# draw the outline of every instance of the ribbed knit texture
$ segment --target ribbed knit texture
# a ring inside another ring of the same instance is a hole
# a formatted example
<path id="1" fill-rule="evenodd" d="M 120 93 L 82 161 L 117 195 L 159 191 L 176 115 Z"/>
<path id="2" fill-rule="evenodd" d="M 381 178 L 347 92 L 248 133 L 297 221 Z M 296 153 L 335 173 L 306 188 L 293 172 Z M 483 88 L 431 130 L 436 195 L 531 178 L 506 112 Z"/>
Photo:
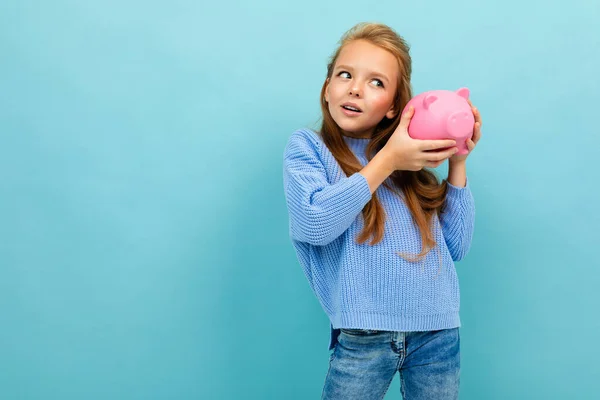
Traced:
<path id="1" fill-rule="evenodd" d="M 437 245 L 421 262 L 408 262 L 396 253 L 418 254 L 421 250 L 420 234 L 404 201 L 382 185 L 375 191 L 386 212 L 385 234 L 382 241 L 372 246 L 368 241 L 357 245 L 356 240 L 363 227 L 362 210 L 372 197 L 365 177 L 359 173 L 346 176 L 317 133 L 308 129 L 299 129 L 291 135 L 284 152 L 284 186 L 289 215 L 289 233 L 300 263 L 312 289 L 330 320 L 332 329 L 353 328 L 398 331 L 423 331 L 460 327 L 459 308 L 460 302 L 459 285 L 454 263 L 464 257 L 469 250 L 473 233 L 475 212 L 474 201 L 468 184 L 461 188 L 449 184 L 446 211 L 438 218 L 434 217 L 433 228 Z M 367 164 L 365 153 L 369 140 L 343 137 L 363 166 Z"/>

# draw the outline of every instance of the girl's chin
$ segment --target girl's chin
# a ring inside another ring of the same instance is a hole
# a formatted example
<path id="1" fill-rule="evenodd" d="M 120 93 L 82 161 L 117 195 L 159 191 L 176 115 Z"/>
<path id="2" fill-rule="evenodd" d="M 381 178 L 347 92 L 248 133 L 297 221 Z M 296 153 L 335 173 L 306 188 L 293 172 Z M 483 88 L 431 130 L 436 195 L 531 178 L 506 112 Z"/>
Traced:
<path id="1" fill-rule="evenodd" d="M 336 122 L 343 132 L 344 131 L 348 136 L 359 137 L 369 137 L 371 136 L 367 133 L 372 130 L 368 127 L 366 127 L 361 125 L 344 123 L 344 122 L 340 123 L 336 121 Z"/>

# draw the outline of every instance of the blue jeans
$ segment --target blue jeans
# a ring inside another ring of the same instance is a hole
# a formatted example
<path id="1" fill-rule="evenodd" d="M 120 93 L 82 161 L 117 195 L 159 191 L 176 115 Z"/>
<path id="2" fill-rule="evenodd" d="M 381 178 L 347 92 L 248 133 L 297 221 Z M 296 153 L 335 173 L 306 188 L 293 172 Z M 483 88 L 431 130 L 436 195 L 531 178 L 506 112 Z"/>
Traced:
<path id="1" fill-rule="evenodd" d="M 376 399 L 383 399 L 395 375 L 399 370 L 402 399 L 407 400 L 443 400 L 458 399 L 460 376 L 460 341 L 459 328 L 424 332 L 397 332 L 356 329 L 342 329 L 330 357 L 330 363 L 323 390 L 322 399 L 348 400 L 355 399 L 365 400 Z"/>

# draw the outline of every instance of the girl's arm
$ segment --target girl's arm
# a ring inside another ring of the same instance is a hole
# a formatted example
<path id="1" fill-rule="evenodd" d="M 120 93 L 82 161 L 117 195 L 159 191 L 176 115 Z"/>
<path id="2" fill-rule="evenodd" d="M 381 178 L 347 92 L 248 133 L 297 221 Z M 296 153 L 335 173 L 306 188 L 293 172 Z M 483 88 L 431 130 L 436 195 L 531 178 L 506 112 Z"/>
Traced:
<path id="1" fill-rule="evenodd" d="M 330 184 L 327 178 L 327 172 L 321 157 L 324 145 L 306 131 L 301 130 L 296 132 L 290 137 L 284 153 L 284 189 L 289 216 L 290 234 L 291 238 L 300 241 L 319 246 L 325 245 L 333 241 L 349 228 L 372 196 L 371 188 L 366 177 L 358 172 L 348 177 L 344 175 L 336 183 Z"/>
<path id="2" fill-rule="evenodd" d="M 441 225 L 444 238 L 453 260 L 458 262 L 465 257 L 470 248 L 474 230 L 475 212 L 474 200 L 467 181 L 466 174 L 466 163 L 464 159 L 461 161 L 450 161 L 448 173 L 448 189 L 445 209 L 440 218 Z"/>
<path id="3" fill-rule="evenodd" d="M 468 153 L 464 155 L 460 155 L 456 154 L 449 159 L 448 181 L 448 190 L 446 198 L 446 205 L 445 210 L 440 217 L 443 234 L 448 248 L 454 261 L 459 261 L 467 254 L 470 248 L 474 229 L 475 209 L 473 197 L 469 187 L 466 175 L 466 161 L 467 157 L 473 150 L 481 138 L 481 128 L 482 122 L 481 115 L 478 109 L 468 100 L 470 106 L 471 106 L 475 121 L 474 125 L 473 136 L 467 142 Z"/>

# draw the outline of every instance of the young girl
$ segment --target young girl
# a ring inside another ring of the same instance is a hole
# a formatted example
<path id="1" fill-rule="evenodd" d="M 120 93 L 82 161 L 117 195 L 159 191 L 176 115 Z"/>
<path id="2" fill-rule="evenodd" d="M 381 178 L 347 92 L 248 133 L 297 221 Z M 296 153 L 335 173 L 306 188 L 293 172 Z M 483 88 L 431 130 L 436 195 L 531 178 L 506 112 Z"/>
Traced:
<path id="1" fill-rule="evenodd" d="M 459 288 L 454 262 L 463 258 L 469 250 L 474 227 L 474 202 L 466 177 L 466 155 L 457 155 L 454 140 L 415 140 L 408 135 L 407 128 L 414 110 L 399 114 L 412 96 L 410 80 L 411 60 L 407 43 L 390 28 L 381 24 L 359 24 L 345 34 L 331 60 L 321 94 L 323 122 L 319 133 L 303 128 L 291 134 L 284 153 L 284 186 L 289 215 L 290 235 L 300 263 L 311 287 L 331 322 L 330 363 L 322 394 L 323 399 L 382 399 L 396 373 L 400 374 L 402 395 L 405 400 L 457 399 L 460 381 Z M 472 139 L 468 143 L 469 154 L 480 138 L 481 117 L 471 104 L 476 121 Z M 434 173 L 424 168 L 434 168 L 449 159 L 448 177 L 440 183 Z"/>

